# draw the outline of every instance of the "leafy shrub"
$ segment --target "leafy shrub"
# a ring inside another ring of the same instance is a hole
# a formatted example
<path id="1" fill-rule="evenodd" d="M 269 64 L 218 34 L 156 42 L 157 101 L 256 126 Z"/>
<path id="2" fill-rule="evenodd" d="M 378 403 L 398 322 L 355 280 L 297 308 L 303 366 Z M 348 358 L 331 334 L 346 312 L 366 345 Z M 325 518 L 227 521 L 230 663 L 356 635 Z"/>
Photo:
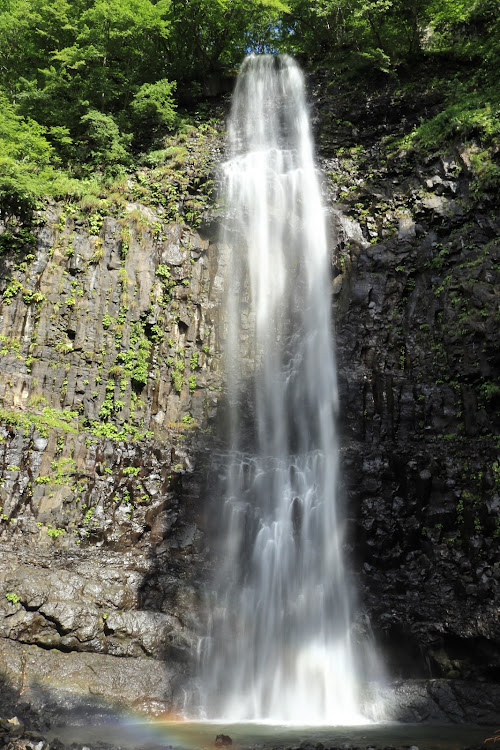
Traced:
<path id="1" fill-rule="evenodd" d="M 134 115 L 142 124 L 148 124 L 153 127 L 160 126 L 165 126 L 170 128 L 174 125 L 176 117 L 176 107 L 173 96 L 176 86 L 176 82 L 170 82 L 164 78 L 152 84 L 148 83 L 143 84 L 135 95 L 131 104 L 131 108 Z"/>
<path id="2" fill-rule="evenodd" d="M 83 157 L 91 166 L 109 170 L 111 172 L 116 171 L 118 164 L 128 164 L 130 160 L 128 149 L 132 136 L 120 132 L 118 125 L 112 115 L 92 109 L 80 119 L 80 123 L 83 127 L 83 132 L 80 143 L 81 152 Z"/>
<path id="3" fill-rule="evenodd" d="M 57 159 L 54 149 L 46 137 L 46 129 L 33 120 L 25 119 L 18 114 L 3 92 L 0 91 L 0 210 L 2 214 L 9 210 L 16 213 L 26 213 L 35 208 L 40 200 L 46 196 L 59 196 L 77 192 L 77 184 L 61 171 L 57 169 Z"/>

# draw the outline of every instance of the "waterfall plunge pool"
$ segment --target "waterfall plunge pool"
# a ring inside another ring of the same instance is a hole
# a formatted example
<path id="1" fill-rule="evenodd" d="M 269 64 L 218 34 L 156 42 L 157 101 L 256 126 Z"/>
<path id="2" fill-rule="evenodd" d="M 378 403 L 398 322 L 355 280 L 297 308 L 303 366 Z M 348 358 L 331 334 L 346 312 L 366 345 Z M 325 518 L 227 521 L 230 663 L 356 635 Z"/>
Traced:
<path id="1" fill-rule="evenodd" d="M 214 747 L 216 736 L 223 734 L 231 737 L 234 750 L 261 750 L 288 748 L 307 750 L 321 750 L 322 745 L 326 750 L 408 750 L 470 750 L 496 747 L 494 742 L 484 742 L 499 730 L 493 727 L 458 724 L 428 724 L 384 723 L 359 726 L 311 727 L 288 726 L 257 723 L 235 723 L 172 721 L 143 721 L 118 719 L 114 722 L 91 726 L 69 726 L 53 728 L 50 733 L 51 738 L 57 738 L 67 746 L 73 743 L 83 744 L 90 749 L 104 746 L 129 750 L 158 750 L 162 748 L 178 748 L 184 750 L 210 749 Z"/>

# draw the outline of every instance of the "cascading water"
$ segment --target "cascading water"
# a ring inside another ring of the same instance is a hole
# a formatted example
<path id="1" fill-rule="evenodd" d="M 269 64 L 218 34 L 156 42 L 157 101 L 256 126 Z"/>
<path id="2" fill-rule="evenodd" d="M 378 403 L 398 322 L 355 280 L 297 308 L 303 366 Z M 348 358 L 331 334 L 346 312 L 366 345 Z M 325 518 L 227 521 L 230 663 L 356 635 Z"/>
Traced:
<path id="1" fill-rule="evenodd" d="M 229 124 L 230 152 L 224 167 L 227 226 L 222 240 L 230 249 L 230 274 L 227 313 L 228 328 L 227 343 L 230 449 L 226 459 L 217 526 L 222 543 L 220 568 L 210 614 L 210 636 L 204 641 L 203 700 L 205 716 L 237 721 L 254 720 L 306 724 L 346 724 L 359 722 L 356 665 L 350 633 L 350 604 L 342 553 L 342 521 L 338 518 L 336 495 L 338 467 L 335 422 L 337 398 L 331 323 L 331 289 L 325 225 L 301 72 L 290 57 L 252 56 L 244 62 L 237 82 Z"/>

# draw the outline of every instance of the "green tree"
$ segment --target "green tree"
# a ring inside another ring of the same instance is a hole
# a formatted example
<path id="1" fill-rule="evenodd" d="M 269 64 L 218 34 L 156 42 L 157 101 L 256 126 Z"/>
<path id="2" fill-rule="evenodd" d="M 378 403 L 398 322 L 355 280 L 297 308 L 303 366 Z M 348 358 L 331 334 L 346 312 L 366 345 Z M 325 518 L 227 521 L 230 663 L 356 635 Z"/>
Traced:
<path id="1" fill-rule="evenodd" d="M 292 50 L 305 53 L 314 59 L 329 57 L 348 66 L 356 67 L 363 62 L 387 70 L 391 67 L 419 55 L 424 34 L 430 19 L 430 0 L 311 0 L 292 0 L 289 21 L 284 27 L 284 44 L 289 45 Z"/>
<path id="2" fill-rule="evenodd" d="M 25 214 L 35 207 L 38 201 L 48 195 L 60 195 L 74 189 L 74 185 L 61 173 L 57 170 L 57 159 L 54 149 L 45 136 L 45 129 L 33 120 L 26 120 L 17 114 L 5 94 L 0 91 L 0 214 L 10 213 Z"/>
<path id="3" fill-rule="evenodd" d="M 167 121 L 165 57 L 170 29 L 170 0 L 96 0 L 92 2 L 57 0 L 0 0 L 0 83 L 21 114 L 34 119 L 47 128 L 46 133 L 65 159 L 77 163 L 88 156 L 101 163 L 107 151 L 101 147 L 96 152 L 96 139 L 107 130 L 110 139 L 109 162 L 116 163 L 120 150 L 126 147 L 126 135 L 134 98 L 145 84 L 155 85 L 160 79 L 164 96 L 162 107 L 157 95 L 158 110 Z M 112 119 L 101 118 L 98 123 L 96 111 Z"/>
<path id="4" fill-rule="evenodd" d="M 248 51 L 258 48 L 265 48 L 273 28 L 281 24 L 282 15 L 289 10 L 289 5 L 281 0 L 172 0 L 170 18 L 173 30 L 168 56 L 169 68 L 172 72 L 172 77 L 180 81 L 201 81 L 224 68 L 238 65 Z"/>
<path id="5" fill-rule="evenodd" d="M 82 117 L 80 122 L 84 129 L 80 142 L 80 152 L 85 162 L 92 168 L 96 167 L 101 170 L 114 172 L 121 165 L 126 165 L 129 160 L 129 155 L 127 149 L 130 142 L 130 136 L 121 133 L 117 124 L 113 117 L 97 110 L 91 109 Z"/>
<path id="6" fill-rule="evenodd" d="M 170 128 L 174 125 L 176 114 L 176 110 L 174 98 L 174 92 L 176 88 L 176 82 L 171 82 L 166 79 L 161 79 L 153 83 L 146 83 L 141 86 L 135 94 L 131 104 L 131 109 L 141 127 L 146 127 L 155 128 L 159 126 Z"/>

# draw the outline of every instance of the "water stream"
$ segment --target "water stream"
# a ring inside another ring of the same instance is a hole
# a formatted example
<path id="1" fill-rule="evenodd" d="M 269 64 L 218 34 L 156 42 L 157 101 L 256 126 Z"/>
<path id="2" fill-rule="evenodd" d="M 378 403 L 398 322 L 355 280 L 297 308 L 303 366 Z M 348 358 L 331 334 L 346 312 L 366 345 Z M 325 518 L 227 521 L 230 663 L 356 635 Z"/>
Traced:
<path id="1" fill-rule="evenodd" d="M 302 74 L 296 63 L 287 56 L 251 56 L 244 62 L 237 81 L 229 123 L 229 157 L 224 166 L 226 227 L 221 241 L 231 249 L 227 302 L 227 373 L 229 397 L 229 448 L 221 471 L 221 501 L 216 511 L 221 561 L 210 611 L 210 635 L 203 643 L 203 716 L 236 721 L 252 720 L 313 725 L 351 724 L 361 722 L 358 667 L 351 636 L 351 598 L 343 558 L 343 523 L 338 507 L 338 465 L 335 421 L 337 392 L 331 319 L 331 282 L 326 230 Z"/>

